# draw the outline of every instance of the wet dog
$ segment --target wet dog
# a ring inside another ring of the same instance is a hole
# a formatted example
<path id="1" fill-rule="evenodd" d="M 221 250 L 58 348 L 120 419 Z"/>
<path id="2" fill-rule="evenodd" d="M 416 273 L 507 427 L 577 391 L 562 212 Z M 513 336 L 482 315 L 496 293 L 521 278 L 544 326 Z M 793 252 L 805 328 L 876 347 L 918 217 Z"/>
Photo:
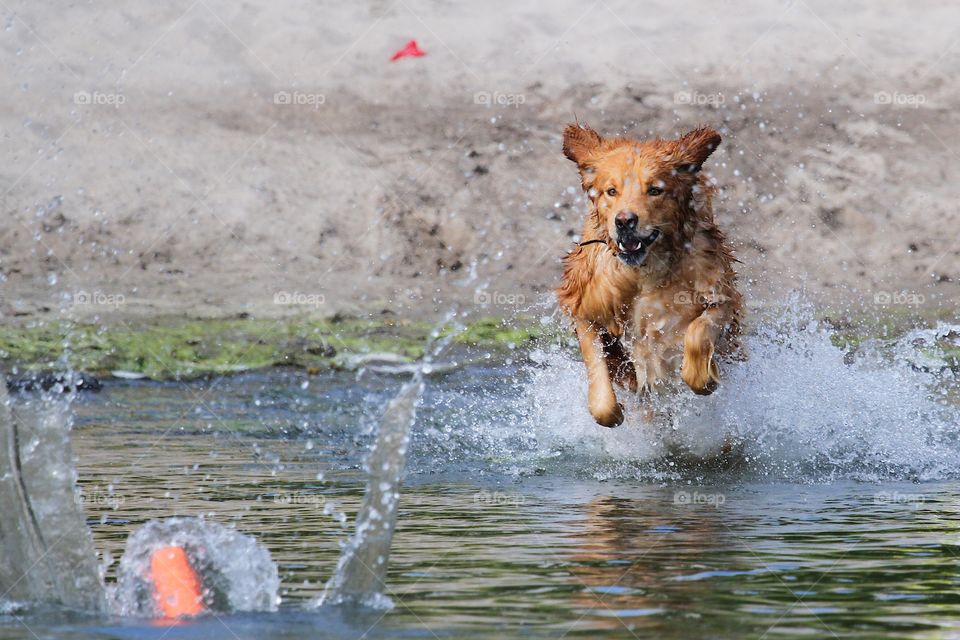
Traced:
<path id="1" fill-rule="evenodd" d="M 709 128 L 698 128 L 675 140 L 604 139 L 591 128 L 573 124 L 564 131 L 563 153 L 577 165 L 590 206 L 579 246 L 564 258 L 564 272 L 557 296 L 561 309 L 572 318 L 587 371 L 589 412 L 600 425 L 614 427 L 623 422 L 623 408 L 616 398 L 613 384 L 645 395 L 666 389 L 679 377 L 695 394 L 712 394 L 721 378 L 716 359 L 738 354 L 742 298 L 736 287 L 735 260 L 722 232 L 715 224 L 712 209 L 713 186 L 700 168 L 721 142 L 721 135 Z"/>

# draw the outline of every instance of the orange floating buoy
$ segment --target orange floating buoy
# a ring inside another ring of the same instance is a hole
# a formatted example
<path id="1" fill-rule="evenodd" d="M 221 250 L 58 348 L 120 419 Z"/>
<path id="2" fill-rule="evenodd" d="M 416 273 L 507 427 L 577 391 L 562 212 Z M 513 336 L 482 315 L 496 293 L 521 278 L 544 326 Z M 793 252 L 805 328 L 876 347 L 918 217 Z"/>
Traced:
<path id="1" fill-rule="evenodd" d="M 150 575 L 153 585 L 156 605 L 166 619 L 198 615 L 204 611 L 201 582 L 196 572 L 191 566 L 184 550 L 176 546 L 167 546 L 154 551 L 150 559 Z"/>

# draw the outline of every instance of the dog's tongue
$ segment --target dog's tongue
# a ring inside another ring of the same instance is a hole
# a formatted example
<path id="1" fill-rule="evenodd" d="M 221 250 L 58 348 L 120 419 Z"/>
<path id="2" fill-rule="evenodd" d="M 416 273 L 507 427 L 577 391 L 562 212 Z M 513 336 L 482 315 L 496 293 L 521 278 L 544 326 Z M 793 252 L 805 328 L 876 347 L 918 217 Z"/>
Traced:
<path id="1" fill-rule="evenodd" d="M 626 252 L 633 252 L 637 250 L 640 246 L 640 239 L 630 239 L 632 240 L 622 241 L 619 243 L 620 249 Z"/>

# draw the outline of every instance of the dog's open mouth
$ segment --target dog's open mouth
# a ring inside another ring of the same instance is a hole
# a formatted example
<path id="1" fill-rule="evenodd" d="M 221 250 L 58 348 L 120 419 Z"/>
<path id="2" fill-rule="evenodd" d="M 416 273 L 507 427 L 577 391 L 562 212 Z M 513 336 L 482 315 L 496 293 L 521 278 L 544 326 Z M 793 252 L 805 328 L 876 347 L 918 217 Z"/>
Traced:
<path id="1" fill-rule="evenodd" d="M 634 266 L 641 264 L 646 258 L 648 249 L 661 235 L 659 230 L 654 229 L 644 234 L 631 235 L 618 238 L 617 244 L 619 251 L 616 256 L 626 264 Z"/>

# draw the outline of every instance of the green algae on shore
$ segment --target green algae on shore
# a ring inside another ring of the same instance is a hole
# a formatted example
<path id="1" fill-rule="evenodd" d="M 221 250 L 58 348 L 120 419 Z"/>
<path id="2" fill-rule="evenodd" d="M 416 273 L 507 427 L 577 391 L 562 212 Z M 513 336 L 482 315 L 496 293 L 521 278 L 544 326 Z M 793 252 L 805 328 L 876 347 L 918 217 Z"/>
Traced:
<path id="1" fill-rule="evenodd" d="M 157 380 L 186 379 L 278 366 L 289 366 L 314 372 L 327 369 L 351 369 L 368 362 L 409 363 L 419 359 L 437 327 L 432 323 L 395 317 L 300 317 L 277 319 L 250 318 L 190 319 L 160 316 L 149 319 L 115 319 L 101 326 L 89 322 L 32 320 L 0 325 L 0 363 L 27 371 L 72 369 L 100 376 L 116 372 Z M 463 325 L 453 338 L 456 348 L 476 353 L 504 354 L 540 343 L 571 337 L 561 322 L 543 322 L 530 316 L 507 319 L 481 318 Z M 944 317 L 920 317 L 904 314 L 886 314 L 880 318 L 855 317 L 827 311 L 819 316 L 829 328 L 832 344 L 851 353 L 867 343 L 890 344 L 912 328 L 933 325 Z M 952 337 L 927 346 L 931 356 L 948 368 L 960 371 L 960 347 Z M 449 325 L 440 330 L 441 335 L 454 331 Z"/>
<path id="2" fill-rule="evenodd" d="M 71 321 L 37 321 L 0 325 L 0 359 L 8 366 L 37 371 L 69 367 L 98 375 L 119 371 L 156 380 L 193 378 L 275 366 L 289 366 L 311 370 L 350 367 L 357 361 L 380 357 L 397 362 L 411 362 L 421 357 L 434 327 L 430 323 L 393 318 L 368 319 L 336 317 L 324 319 L 303 318 L 267 319 L 244 318 L 224 319 L 190 319 L 157 317 L 150 320 L 116 320 L 103 326 Z M 529 318 L 505 320 L 485 318 L 471 322 L 453 338 L 457 345 L 493 351 L 506 351 L 551 331 Z"/>

